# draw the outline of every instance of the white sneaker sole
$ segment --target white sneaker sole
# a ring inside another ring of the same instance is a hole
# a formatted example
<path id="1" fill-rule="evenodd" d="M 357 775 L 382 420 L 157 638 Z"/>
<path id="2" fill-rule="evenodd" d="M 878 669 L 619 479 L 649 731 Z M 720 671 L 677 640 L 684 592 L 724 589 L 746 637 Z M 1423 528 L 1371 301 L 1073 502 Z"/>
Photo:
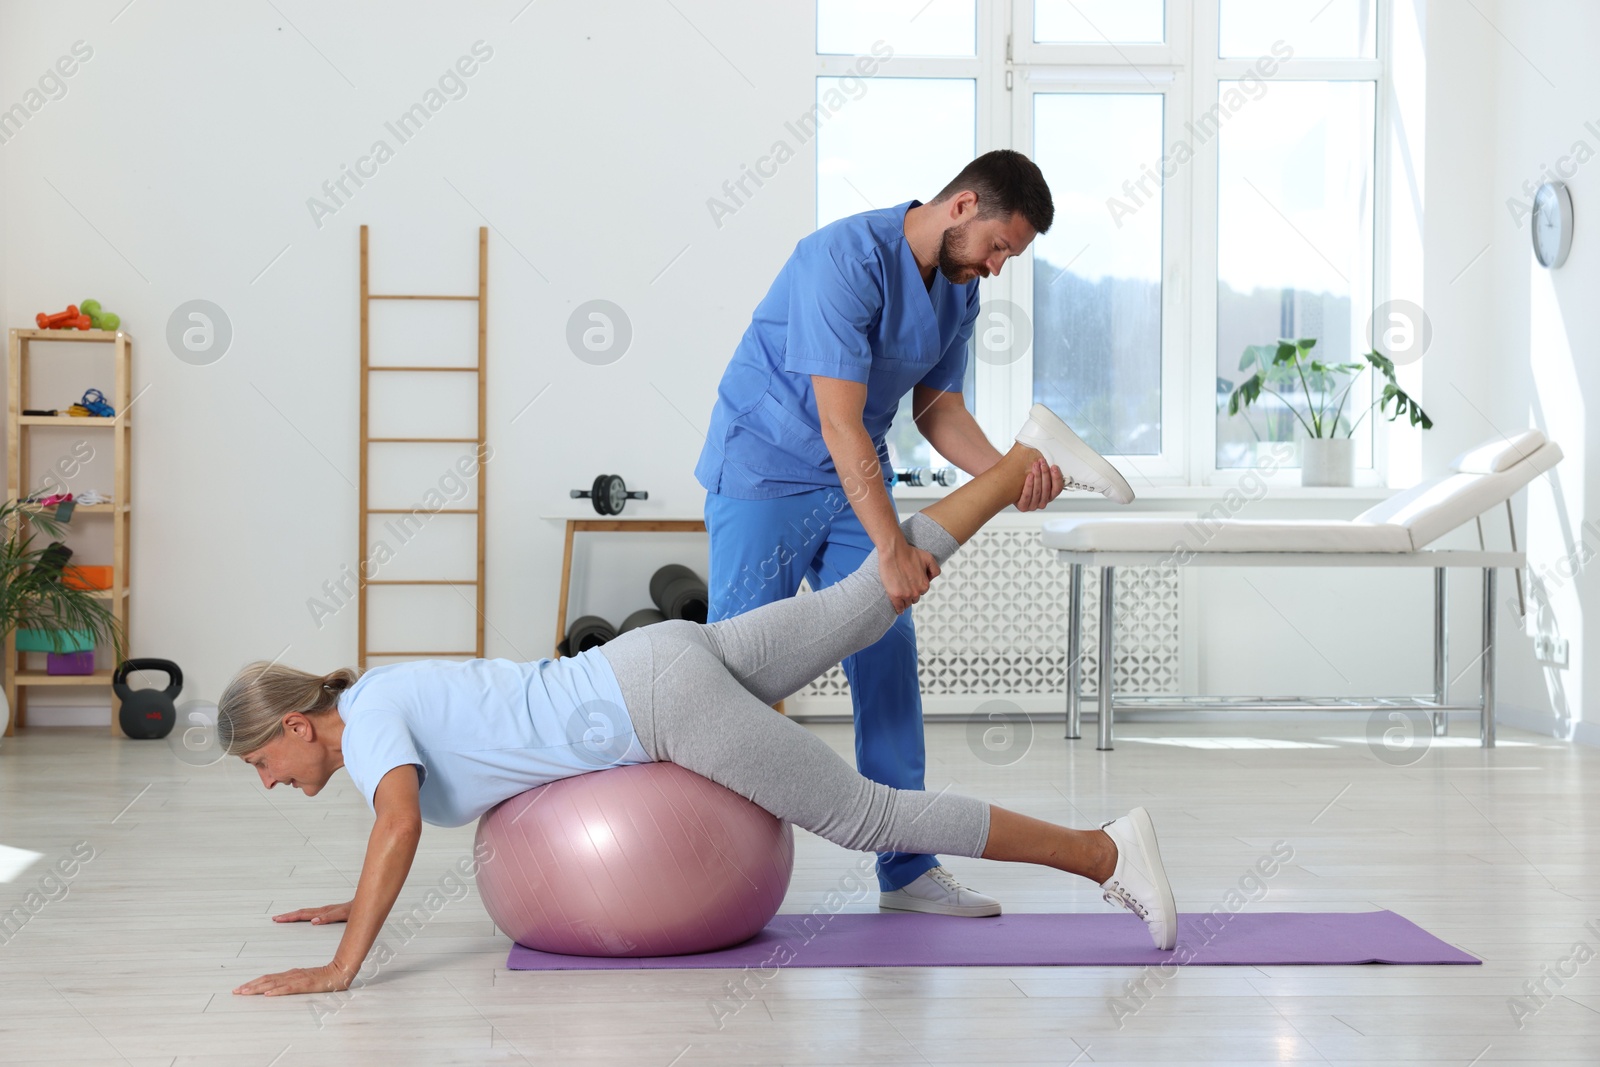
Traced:
<path id="1" fill-rule="evenodd" d="M 1175 947 L 1177 934 L 1177 914 L 1176 905 L 1160 854 L 1159 847 L 1151 818 L 1143 807 L 1135 807 L 1129 813 L 1130 822 L 1139 846 L 1141 861 L 1140 865 L 1155 885 L 1160 898 L 1160 904 L 1167 919 L 1165 943 L 1156 942 L 1156 948 L 1169 951 Z"/>
<path id="2" fill-rule="evenodd" d="M 1029 420 L 1039 425 L 1047 437 L 1063 446 L 1108 482 L 1108 489 L 1102 494 L 1117 503 L 1126 504 L 1131 502 L 1135 495 L 1131 487 L 1117 469 L 1096 451 L 1088 446 L 1070 427 L 1045 405 L 1036 404 L 1030 409 Z M 1019 433 L 1016 439 L 1023 444 L 1036 447 L 1035 442 L 1024 439 L 1024 433 Z"/>
<path id="3" fill-rule="evenodd" d="M 890 903 L 890 894 L 881 893 L 879 905 L 880 910 L 926 913 L 958 917 L 993 917 L 1001 914 L 1001 906 L 997 903 L 989 905 L 949 905 L 913 897 L 893 897 Z"/>

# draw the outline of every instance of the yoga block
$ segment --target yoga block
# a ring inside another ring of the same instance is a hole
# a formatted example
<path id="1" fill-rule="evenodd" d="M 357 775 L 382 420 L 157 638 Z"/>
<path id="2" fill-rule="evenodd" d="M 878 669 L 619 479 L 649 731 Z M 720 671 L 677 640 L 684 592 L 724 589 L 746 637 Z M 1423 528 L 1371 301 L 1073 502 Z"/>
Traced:
<path id="1" fill-rule="evenodd" d="M 89 675 L 95 672 L 95 653 L 92 649 L 78 652 L 58 653 L 47 653 L 47 675 Z"/>
<path id="2" fill-rule="evenodd" d="M 104 565 L 68 565 L 63 572 L 63 582 L 67 587 L 83 590 L 97 590 L 110 589 L 112 582 L 112 567 Z"/>

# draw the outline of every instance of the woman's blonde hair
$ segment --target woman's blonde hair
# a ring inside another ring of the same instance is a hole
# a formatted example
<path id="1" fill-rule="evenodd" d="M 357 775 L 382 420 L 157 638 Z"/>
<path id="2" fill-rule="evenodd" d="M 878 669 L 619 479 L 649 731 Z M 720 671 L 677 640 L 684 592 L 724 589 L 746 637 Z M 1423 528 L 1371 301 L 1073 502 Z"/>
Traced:
<path id="1" fill-rule="evenodd" d="M 361 672 L 351 668 L 341 668 L 325 675 L 318 675 L 268 661 L 257 661 L 242 669 L 228 685 L 218 704 L 217 731 L 219 745 L 227 755 L 240 756 L 257 750 L 283 734 L 283 716 L 295 712 L 311 715 L 334 710 L 341 693 L 355 683 Z"/>

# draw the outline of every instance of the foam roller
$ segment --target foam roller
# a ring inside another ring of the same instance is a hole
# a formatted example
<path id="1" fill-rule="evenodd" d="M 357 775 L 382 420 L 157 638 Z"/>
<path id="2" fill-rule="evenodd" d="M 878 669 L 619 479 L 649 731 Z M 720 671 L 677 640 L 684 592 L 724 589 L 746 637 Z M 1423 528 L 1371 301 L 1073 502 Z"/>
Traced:
<path id="1" fill-rule="evenodd" d="M 666 615 L 654 608 L 643 608 L 628 615 L 617 630 L 619 635 L 641 627 L 666 621 Z"/>
<path id="2" fill-rule="evenodd" d="M 569 625 L 565 644 L 569 654 L 575 655 L 604 644 L 616 637 L 618 632 L 610 623 L 598 616 L 588 615 L 577 618 Z"/>
<path id="3" fill-rule="evenodd" d="M 658 570 L 650 579 L 651 600 L 667 619 L 680 619 L 701 623 L 707 620 L 709 601 L 707 584 L 688 567 L 678 564 L 670 564 Z"/>

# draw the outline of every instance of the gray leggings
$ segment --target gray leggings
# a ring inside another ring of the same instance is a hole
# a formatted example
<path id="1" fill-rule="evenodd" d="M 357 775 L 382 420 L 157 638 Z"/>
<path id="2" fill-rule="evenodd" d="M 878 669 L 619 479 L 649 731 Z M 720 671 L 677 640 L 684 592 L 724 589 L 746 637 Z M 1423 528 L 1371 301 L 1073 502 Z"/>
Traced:
<path id="1" fill-rule="evenodd" d="M 989 806 L 983 802 L 959 795 L 895 789 L 862 777 L 818 737 L 769 706 L 794 693 L 842 659 L 877 641 L 897 617 L 879 576 L 877 551 L 873 551 L 853 574 L 823 591 L 788 598 L 712 624 L 672 621 L 639 628 L 597 649 L 611 663 L 641 747 L 657 761 L 670 761 L 718 783 L 784 819 L 850 849 L 980 857 L 989 832 Z M 909 543 L 932 554 L 942 564 L 959 547 L 948 531 L 918 513 L 901 524 Z"/>

